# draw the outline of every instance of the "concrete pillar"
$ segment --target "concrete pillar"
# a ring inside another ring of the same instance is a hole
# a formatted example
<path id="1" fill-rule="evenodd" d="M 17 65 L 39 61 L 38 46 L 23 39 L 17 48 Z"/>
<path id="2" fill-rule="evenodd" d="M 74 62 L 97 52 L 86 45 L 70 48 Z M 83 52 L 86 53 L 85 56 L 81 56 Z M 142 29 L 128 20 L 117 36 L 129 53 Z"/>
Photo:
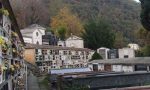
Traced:
<path id="1" fill-rule="evenodd" d="M 147 72 L 149 72 L 150 70 L 149 66 L 147 66 Z"/>

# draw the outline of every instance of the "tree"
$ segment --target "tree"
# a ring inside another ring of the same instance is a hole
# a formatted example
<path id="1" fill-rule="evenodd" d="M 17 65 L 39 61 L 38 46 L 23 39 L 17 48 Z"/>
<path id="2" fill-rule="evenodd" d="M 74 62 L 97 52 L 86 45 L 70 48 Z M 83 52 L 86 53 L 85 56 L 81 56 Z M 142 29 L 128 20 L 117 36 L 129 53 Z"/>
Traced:
<path id="1" fill-rule="evenodd" d="M 102 56 L 95 51 L 95 52 L 92 57 L 91 61 L 94 60 L 103 59 Z"/>
<path id="2" fill-rule="evenodd" d="M 73 13 L 66 7 L 62 8 L 58 14 L 59 15 L 54 16 L 51 20 L 51 24 L 50 25 L 54 33 L 58 36 L 59 36 L 58 30 L 59 32 L 60 28 L 64 27 L 62 28 L 66 30 L 65 34 L 65 38 L 70 36 L 71 34 L 71 33 L 75 35 L 79 36 L 82 34 L 80 33 L 84 31 L 84 30 L 83 26 L 78 18 L 75 14 L 71 14 Z"/>
<path id="3" fill-rule="evenodd" d="M 150 45 L 147 45 L 143 47 L 142 51 L 145 57 L 146 56 L 150 56 Z"/>
<path id="4" fill-rule="evenodd" d="M 37 23 L 35 24 L 40 24 L 44 25 L 48 23 L 49 21 L 49 14 L 47 10 L 46 12 L 46 8 L 44 4 L 41 0 L 10 0 L 11 4 L 13 8 L 13 10 L 15 14 L 17 20 L 20 27 L 20 28 L 24 28 L 28 26 L 29 25 L 33 24 Z"/>
<path id="5" fill-rule="evenodd" d="M 114 47 L 118 49 L 121 48 L 125 47 L 126 45 L 126 41 L 122 34 L 118 32 L 115 34 L 116 39 L 115 37 Z"/>
<path id="6" fill-rule="evenodd" d="M 84 31 L 82 37 L 84 40 L 85 47 L 95 50 L 100 47 L 103 47 L 112 48 L 114 44 L 115 38 L 115 36 L 113 32 L 112 33 L 112 29 L 109 25 L 105 20 L 92 20 L 84 26 L 85 28 L 85 33 Z"/>
<path id="7" fill-rule="evenodd" d="M 141 12 L 141 22 L 145 29 L 149 31 L 150 31 L 150 0 L 140 0 L 141 2 L 142 11 Z"/>
<path id="8" fill-rule="evenodd" d="M 150 32 L 146 30 L 143 28 L 142 28 L 138 30 L 136 34 L 138 41 L 141 46 L 150 45 Z"/>

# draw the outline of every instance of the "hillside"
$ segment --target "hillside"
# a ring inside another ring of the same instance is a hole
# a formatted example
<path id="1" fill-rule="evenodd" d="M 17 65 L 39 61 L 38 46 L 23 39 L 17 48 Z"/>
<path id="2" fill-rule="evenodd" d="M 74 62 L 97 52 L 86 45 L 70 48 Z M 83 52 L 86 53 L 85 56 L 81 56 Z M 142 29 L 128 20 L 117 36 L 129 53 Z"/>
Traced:
<path id="1" fill-rule="evenodd" d="M 91 19 L 103 18 L 107 20 L 112 26 L 115 31 L 123 33 L 123 34 L 129 41 L 133 41 L 135 40 L 134 33 L 136 29 L 137 31 L 140 26 L 141 28 L 140 19 L 140 4 L 137 3 L 131 0 L 22 0 L 24 3 L 19 2 L 21 0 L 19 0 L 12 0 L 12 4 L 14 8 L 13 8 L 15 12 L 17 19 L 21 28 L 23 28 L 33 23 L 37 23 L 45 26 L 49 26 L 51 17 L 56 15 L 60 8 L 61 8 L 65 5 L 66 5 L 71 9 L 73 13 L 78 15 L 78 16 L 81 20 L 83 24 L 87 21 Z M 18 3 L 20 4 L 15 4 Z M 24 20 L 23 19 L 21 18 L 24 18 Z M 25 21 L 25 23 L 23 22 L 24 21 Z M 28 1 L 28 5 L 27 3 Z"/>

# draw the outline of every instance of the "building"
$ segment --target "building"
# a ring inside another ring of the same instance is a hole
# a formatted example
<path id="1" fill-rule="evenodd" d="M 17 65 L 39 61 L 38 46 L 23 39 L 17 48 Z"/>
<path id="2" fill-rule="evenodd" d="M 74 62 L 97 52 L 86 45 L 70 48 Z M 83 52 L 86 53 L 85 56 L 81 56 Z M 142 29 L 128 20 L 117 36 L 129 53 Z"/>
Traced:
<path id="1" fill-rule="evenodd" d="M 45 45 L 55 45 L 56 47 L 58 40 L 58 38 L 50 32 L 46 32 L 46 35 L 43 35 L 42 38 L 42 44 Z"/>
<path id="2" fill-rule="evenodd" d="M 119 58 L 119 56 L 118 49 L 110 49 L 108 53 L 108 59 L 114 59 Z"/>
<path id="3" fill-rule="evenodd" d="M 84 48 L 84 43 L 83 39 L 77 36 L 73 35 L 72 35 L 64 41 L 60 40 L 59 40 L 57 45 L 60 46 L 65 47 L 69 47 L 80 48 Z"/>
<path id="4" fill-rule="evenodd" d="M 123 49 L 119 49 L 118 54 L 119 52 L 119 58 L 134 58 L 135 57 L 135 53 L 134 49 L 128 48 L 121 48 Z"/>
<path id="5" fill-rule="evenodd" d="M 41 26 L 36 24 L 33 24 L 28 27 L 21 30 L 21 32 L 23 36 L 24 41 L 25 43 L 36 44 L 42 45 L 42 36 L 45 35 L 45 30 L 47 29 Z"/>
<path id="6" fill-rule="evenodd" d="M 102 47 L 98 49 L 97 48 L 97 53 L 99 53 L 102 57 L 104 59 L 108 59 L 108 53 L 110 49 Z"/>
<path id="7" fill-rule="evenodd" d="M 115 72 L 128 72 L 143 71 L 149 71 L 150 69 L 150 57 L 138 57 L 136 58 L 130 58 L 118 59 L 102 60 L 95 60 L 88 63 L 88 67 L 92 69 L 90 70 L 96 71 L 100 71 Z"/>
<path id="8" fill-rule="evenodd" d="M 30 44 L 25 47 L 26 48 L 25 53 L 25 58 L 31 59 L 29 61 L 31 62 L 35 62 L 38 67 L 43 71 L 47 72 L 51 69 L 55 69 L 68 68 L 74 68 L 87 67 L 87 64 L 88 62 L 91 58 L 94 52 L 95 51 L 89 50 L 91 49 L 81 48 L 64 47 L 55 46 L 45 45 L 32 45 Z M 34 52 L 31 55 L 30 51 Z M 34 59 L 32 58 L 29 57 L 34 57 Z M 32 61 L 33 60 L 35 61 Z"/>
<path id="9" fill-rule="evenodd" d="M 66 39 L 65 43 L 66 41 L 66 47 L 70 47 L 79 48 L 84 48 L 84 44 L 83 39 L 77 36 L 73 35 L 72 35 L 67 39 Z"/>
<path id="10" fill-rule="evenodd" d="M 23 57 L 23 53 L 24 47 L 23 49 L 24 43 L 24 42 L 21 34 L 17 23 L 13 12 L 11 6 L 9 2 L 9 0 L 1 0 L 0 3 L 0 37 L 0 90 L 13 90 L 18 89 L 20 90 L 23 89 L 18 87 L 22 87 L 20 86 L 24 85 L 22 81 L 24 79 L 25 71 L 24 66 L 25 68 Z"/>
<path id="11" fill-rule="evenodd" d="M 128 44 L 128 47 L 135 50 L 139 50 L 139 48 L 140 48 L 138 44 L 137 44 L 132 43 Z"/>

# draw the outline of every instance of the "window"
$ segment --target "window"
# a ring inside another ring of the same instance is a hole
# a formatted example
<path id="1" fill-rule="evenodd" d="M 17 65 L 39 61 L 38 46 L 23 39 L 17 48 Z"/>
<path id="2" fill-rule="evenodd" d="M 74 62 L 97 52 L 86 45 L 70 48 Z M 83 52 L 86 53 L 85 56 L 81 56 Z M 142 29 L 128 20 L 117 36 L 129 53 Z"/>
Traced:
<path id="1" fill-rule="evenodd" d="M 124 58 L 128 58 L 128 55 L 124 55 Z"/>
<path id="2" fill-rule="evenodd" d="M 37 31 L 36 34 L 37 37 L 39 35 Z"/>

